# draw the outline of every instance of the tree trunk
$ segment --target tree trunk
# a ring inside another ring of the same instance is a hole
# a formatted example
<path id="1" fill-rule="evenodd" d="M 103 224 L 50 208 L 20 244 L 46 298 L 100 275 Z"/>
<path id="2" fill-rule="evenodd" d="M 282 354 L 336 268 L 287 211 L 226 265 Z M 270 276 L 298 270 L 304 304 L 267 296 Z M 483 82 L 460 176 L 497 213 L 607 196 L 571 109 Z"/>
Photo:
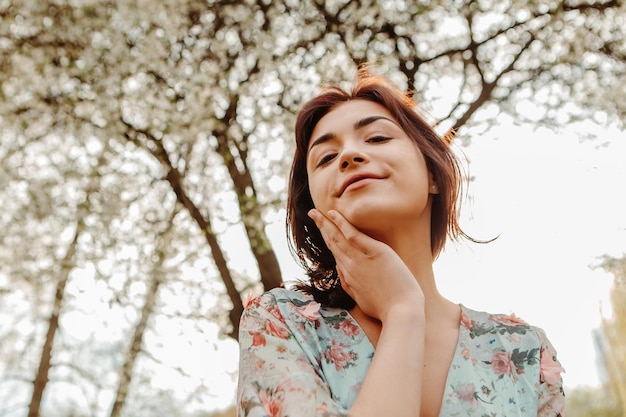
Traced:
<path id="1" fill-rule="evenodd" d="M 262 218 L 262 206 L 258 200 L 256 190 L 247 162 L 247 138 L 238 141 L 228 135 L 228 126 L 236 121 L 238 97 L 232 95 L 229 107 L 221 121 L 221 125 L 215 132 L 217 140 L 217 151 L 221 156 L 232 180 L 237 197 L 242 221 L 245 228 L 251 250 L 259 268 L 261 281 L 266 291 L 282 285 L 282 276 L 277 258 L 265 230 L 265 224 Z M 233 154 L 232 147 L 237 150 L 237 154 Z"/>
<path id="2" fill-rule="evenodd" d="M 227 264 L 226 257 L 219 244 L 217 237 L 213 231 L 209 216 L 204 216 L 187 194 L 184 187 L 182 174 L 173 166 L 168 154 L 161 141 L 157 139 L 147 131 L 137 129 L 125 122 L 122 117 L 122 121 L 128 128 L 125 135 L 128 140 L 149 151 L 154 157 L 158 159 L 167 172 L 166 179 L 170 184 L 177 198 L 177 201 L 183 205 L 197 224 L 204 235 L 211 250 L 213 259 L 233 306 L 228 314 L 232 327 L 228 335 L 238 341 L 239 321 L 244 308 L 241 295 L 237 289 Z M 150 141 L 152 146 L 144 146 L 139 139 L 140 135 Z"/>
<path id="3" fill-rule="evenodd" d="M 609 388 L 613 395 L 616 402 L 626 417 L 626 382 L 624 376 L 624 372 L 626 369 L 624 361 L 620 356 L 620 348 L 624 346 L 619 343 L 619 338 L 615 327 L 615 323 L 607 323 L 605 319 L 603 324 L 605 335 L 608 342 L 606 345 L 605 362 L 606 369 L 609 377 L 608 382 Z"/>
<path id="4" fill-rule="evenodd" d="M 170 218 L 166 229 L 161 233 L 160 240 L 161 249 L 157 249 L 158 255 L 158 260 L 154 267 L 150 282 L 150 285 L 145 295 L 144 305 L 142 309 L 139 321 L 135 327 L 130 346 L 126 353 L 124 363 L 120 371 L 120 376 L 117 390 L 114 402 L 110 413 L 110 417 L 119 417 L 124 406 L 132 380 L 133 372 L 137 357 L 141 350 L 144 336 L 148 321 L 154 310 L 158 295 L 159 288 L 163 281 L 161 270 L 162 265 L 166 255 L 165 250 L 167 246 L 167 234 L 172 230 L 174 218 L 178 211 L 175 209 Z"/>
<path id="5" fill-rule="evenodd" d="M 225 255 L 220 246 L 208 217 L 203 216 L 198 208 L 187 195 L 183 187 L 181 174 L 176 169 L 172 167 L 166 177 L 173 189 L 179 202 L 187 209 L 202 231 L 210 248 L 214 262 L 219 272 L 226 289 L 228 295 L 233 305 L 229 313 L 229 318 L 232 325 L 232 329 L 228 335 L 238 341 L 239 321 L 244 308 L 241 296 L 234 283 L 233 278 L 228 267 Z"/>
<path id="6" fill-rule="evenodd" d="M 59 319 L 61 310 L 63 306 L 65 290 L 73 265 L 72 261 L 76 251 L 78 239 L 85 227 L 82 218 L 77 222 L 74 237 L 62 261 L 60 278 L 57 283 L 52 311 L 48 320 L 48 327 L 37 373 L 33 383 L 34 388 L 29 406 L 28 417 L 40 417 L 40 409 L 44 391 L 48 382 L 48 377 L 51 366 L 51 362 L 53 343 L 55 335 L 59 327 Z"/>
<path id="7" fill-rule="evenodd" d="M 626 309 L 623 302 L 626 297 L 626 256 L 616 258 L 605 256 L 600 266 L 606 271 L 613 275 L 613 285 L 610 291 L 610 296 L 612 311 L 612 319 L 603 318 L 602 327 L 606 342 L 602 350 L 604 355 L 603 360 L 608 376 L 608 380 L 606 384 L 620 410 L 626 416 Z"/>
<path id="8" fill-rule="evenodd" d="M 110 413 L 110 417 L 119 417 L 126 400 L 132 380 L 133 372 L 137 357 L 141 349 L 147 323 L 154 309 L 158 293 L 159 287 L 161 283 L 161 278 L 157 272 L 153 277 L 145 297 L 144 307 L 142 309 L 140 319 L 135 328 L 128 351 L 126 352 L 124 364 L 120 370 L 120 376 L 114 402 Z"/>
<path id="9" fill-rule="evenodd" d="M 64 257 L 61 262 L 61 267 L 60 276 L 56 286 L 55 297 L 53 303 L 52 311 L 48 320 L 48 327 L 37 373 L 33 382 L 33 392 L 29 406 L 28 417 L 39 417 L 43 394 L 48 382 L 48 377 L 51 366 L 52 353 L 54 338 L 59 327 L 59 319 L 64 302 L 65 290 L 71 272 L 74 267 L 74 258 L 76 251 L 79 238 L 86 228 L 84 220 L 86 216 L 90 211 L 90 197 L 97 188 L 97 184 L 99 177 L 99 170 L 105 161 L 105 153 L 107 145 L 101 154 L 96 165 L 92 169 L 91 173 L 89 177 L 89 182 L 85 190 L 86 195 L 83 201 L 78 205 L 76 226 L 73 238 Z"/>
<path id="10" fill-rule="evenodd" d="M 250 173 L 247 169 L 247 164 L 244 164 L 247 170 L 241 174 L 236 168 L 234 162 L 231 162 L 228 167 L 234 185 L 238 200 L 242 220 L 248 239 L 251 250 L 259 268 L 261 281 L 266 291 L 282 285 L 282 276 L 277 258 L 265 231 L 265 224 L 262 218 L 262 207 L 258 200 L 255 192 L 250 196 L 246 195 L 247 190 L 255 190 Z"/>

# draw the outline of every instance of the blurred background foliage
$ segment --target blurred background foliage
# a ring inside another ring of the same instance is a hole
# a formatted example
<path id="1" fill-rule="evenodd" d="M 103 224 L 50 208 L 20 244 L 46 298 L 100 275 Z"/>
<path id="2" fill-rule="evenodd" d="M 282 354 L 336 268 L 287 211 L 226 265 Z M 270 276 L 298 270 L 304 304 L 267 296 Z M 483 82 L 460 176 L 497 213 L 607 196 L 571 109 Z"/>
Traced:
<path id="1" fill-rule="evenodd" d="M 291 130 L 298 107 L 324 84 L 339 83 L 348 87 L 358 65 L 368 62 L 412 94 L 441 133 L 456 129 L 464 145 L 502 118 L 554 128 L 583 120 L 622 127 L 626 110 L 626 9 L 622 1 L 418 0 L 340 1 L 82 0 L 19 1 L 1 0 L 0 11 L 0 416 L 208 416 L 211 411 L 207 399 L 215 395 L 210 363 L 196 360 L 211 353 L 213 337 L 236 337 L 243 293 L 262 291 L 282 284 L 281 267 L 265 226 L 281 217 L 292 145 Z M 605 258 L 601 266 L 615 275 L 613 314 L 599 331 L 598 344 L 606 369 L 606 388 L 579 388 L 569 395 L 570 415 L 625 415 L 626 323 L 624 308 L 624 258 Z"/>

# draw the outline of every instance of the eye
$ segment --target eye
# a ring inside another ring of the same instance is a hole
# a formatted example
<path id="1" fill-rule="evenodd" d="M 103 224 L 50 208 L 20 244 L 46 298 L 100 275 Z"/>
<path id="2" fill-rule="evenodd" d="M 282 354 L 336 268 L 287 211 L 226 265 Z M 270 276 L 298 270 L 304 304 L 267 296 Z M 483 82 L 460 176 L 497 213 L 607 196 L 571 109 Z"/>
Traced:
<path id="1" fill-rule="evenodd" d="M 378 136 L 374 136 L 372 137 L 367 139 L 367 142 L 372 143 L 379 143 L 388 141 L 392 138 L 388 137 L 379 135 Z"/>
<path id="2" fill-rule="evenodd" d="M 319 167 L 320 167 L 332 161 L 336 155 L 337 154 L 326 154 L 320 159 L 316 166 Z"/>

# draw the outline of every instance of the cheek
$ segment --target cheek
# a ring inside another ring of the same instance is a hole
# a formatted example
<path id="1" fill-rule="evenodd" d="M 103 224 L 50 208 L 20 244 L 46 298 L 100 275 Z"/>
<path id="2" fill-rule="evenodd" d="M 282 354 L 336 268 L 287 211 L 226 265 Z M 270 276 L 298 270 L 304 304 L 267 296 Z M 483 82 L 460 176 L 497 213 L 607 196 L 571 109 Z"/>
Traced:
<path id="1" fill-rule="evenodd" d="M 317 208 L 319 208 L 320 203 L 321 205 L 320 193 L 318 189 L 317 184 L 313 182 L 313 183 L 309 182 L 309 192 L 311 195 L 311 200 L 313 200 L 313 205 Z"/>
<path id="2" fill-rule="evenodd" d="M 311 175 L 307 173 L 307 178 L 309 193 L 313 202 L 314 206 L 317 206 L 318 194 L 317 187 L 317 183 L 315 179 Z"/>
<path id="3" fill-rule="evenodd" d="M 325 197 L 327 193 L 323 186 L 323 180 L 322 182 L 318 175 L 314 176 L 308 175 L 309 192 L 313 203 L 316 208 L 324 210 L 325 208 Z"/>

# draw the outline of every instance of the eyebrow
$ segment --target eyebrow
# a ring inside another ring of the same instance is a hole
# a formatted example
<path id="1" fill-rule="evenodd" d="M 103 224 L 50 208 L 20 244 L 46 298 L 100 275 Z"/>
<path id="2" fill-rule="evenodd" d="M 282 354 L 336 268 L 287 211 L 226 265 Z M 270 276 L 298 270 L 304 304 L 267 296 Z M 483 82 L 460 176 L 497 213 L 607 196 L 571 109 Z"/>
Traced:
<path id="1" fill-rule="evenodd" d="M 353 130 L 358 130 L 363 128 L 368 125 L 374 122 L 382 119 L 390 122 L 397 126 L 396 122 L 389 118 L 381 115 L 375 115 L 361 119 L 354 123 Z M 322 135 L 313 141 L 309 148 L 309 152 L 313 147 L 328 141 L 336 137 L 336 134 L 332 133 L 327 133 Z"/>

